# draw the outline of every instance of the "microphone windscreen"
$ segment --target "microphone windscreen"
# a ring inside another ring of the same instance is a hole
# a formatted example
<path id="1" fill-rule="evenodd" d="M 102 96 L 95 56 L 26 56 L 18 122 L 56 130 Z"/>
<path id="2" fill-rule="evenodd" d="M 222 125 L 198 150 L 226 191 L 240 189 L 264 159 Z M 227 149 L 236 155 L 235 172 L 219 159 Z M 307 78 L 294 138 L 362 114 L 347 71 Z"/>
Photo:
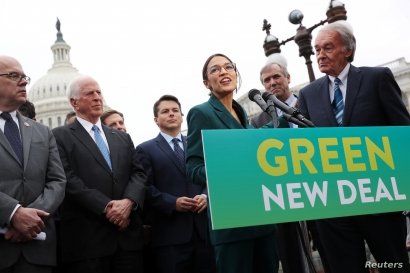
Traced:
<path id="1" fill-rule="evenodd" d="M 251 101 L 255 101 L 254 100 L 255 95 L 258 95 L 259 94 L 260 96 L 261 92 L 259 90 L 255 89 L 251 89 L 248 93 L 248 97 Z"/>
<path id="2" fill-rule="evenodd" d="M 263 92 L 262 94 L 262 98 L 266 101 L 270 99 L 270 97 L 272 94 L 268 92 Z"/>

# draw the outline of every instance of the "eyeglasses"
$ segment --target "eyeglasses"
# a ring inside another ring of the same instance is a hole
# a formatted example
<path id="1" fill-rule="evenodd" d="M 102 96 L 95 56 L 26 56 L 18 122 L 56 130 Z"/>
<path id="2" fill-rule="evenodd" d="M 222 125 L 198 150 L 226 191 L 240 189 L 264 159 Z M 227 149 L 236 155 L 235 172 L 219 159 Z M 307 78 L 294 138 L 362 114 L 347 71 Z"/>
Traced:
<path id="1" fill-rule="evenodd" d="M 15 72 L 9 72 L 11 73 L 6 73 L 0 74 L 0 76 L 4 76 L 10 79 L 11 80 L 19 83 L 22 80 L 26 81 L 28 85 L 30 82 L 30 77 L 23 74 L 22 74 Z"/>
<path id="2" fill-rule="evenodd" d="M 215 65 L 209 68 L 208 72 L 213 75 L 220 74 L 222 70 L 222 68 L 227 72 L 229 72 L 236 71 L 236 67 L 234 63 L 228 63 L 221 66 L 217 65 Z"/>

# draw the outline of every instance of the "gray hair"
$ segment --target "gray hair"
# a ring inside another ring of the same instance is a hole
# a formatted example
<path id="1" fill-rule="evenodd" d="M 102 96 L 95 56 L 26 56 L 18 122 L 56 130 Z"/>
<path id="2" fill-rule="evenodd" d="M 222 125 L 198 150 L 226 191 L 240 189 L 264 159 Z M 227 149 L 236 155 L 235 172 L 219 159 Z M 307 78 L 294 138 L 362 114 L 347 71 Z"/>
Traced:
<path id="1" fill-rule="evenodd" d="M 354 58 L 356 47 L 356 41 L 355 36 L 354 36 L 352 27 L 346 22 L 344 21 L 337 21 L 330 24 L 325 25 L 319 32 L 328 31 L 333 31 L 339 33 L 340 36 L 344 45 L 345 49 L 352 52 L 351 56 L 348 57 L 346 61 L 351 62 L 355 59 Z"/>
<path id="2" fill-rule="evenodd" d="M 285 77 L 289 77 L 290 75 L 286 67 L 287 66 L 284 66 L 278 62 L 273 61 L 269 62 L 269 60 L 262 68 L 260 71 L 260 80 L 263 85 L 263 83 L 262 74 L 273 65 L 277 65 L 281 70 Z"/>
<path id="3" fill-rule="evenodd" d="M 68 93 L 68 98 L 69 102 L 72 98 L 78 98 L 80 94 L 81 88 L 81 84 L 86 80 L 87 80 L 91 79 L 95 81 L 93 78 L 87 75 L 84 75 L 80 74 L 71 81 L 68 88 L 69 92 Z"/>

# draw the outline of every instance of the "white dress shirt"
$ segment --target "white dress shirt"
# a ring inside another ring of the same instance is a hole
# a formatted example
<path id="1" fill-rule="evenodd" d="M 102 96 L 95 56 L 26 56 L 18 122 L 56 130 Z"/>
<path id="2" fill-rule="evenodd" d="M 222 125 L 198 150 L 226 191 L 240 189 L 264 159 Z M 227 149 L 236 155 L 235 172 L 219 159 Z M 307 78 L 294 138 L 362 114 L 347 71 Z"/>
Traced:
<path id="1" fill-rule="evenodd" d="M 20 131 L 18 119 L 16 113 L 17 115 L 17 111 L 11 111 L 13 112 L 9 112 L 13 120 L 17 125 L 17 126 Z M 11 220 L 17 210 L 21 205 L 19 204 L 18 203 L 12 212 L 9 218 L 9 222 L 11 222 Z M 4 134 L 4 129 L 6 120 L 5 120 L 2 118 L 0 118 L 0 128 Z M 0 111 L 0 114 L 4 113 L 2 112 L 4 111 Z"/>
<path id="2" fill-rule="evenodd" d="M 345 104 L 346 92 L 347 87 L 348 73 L 350 68 L 350 64 L 349 62 L 337 77 L 341 82 L 341 84 L 339 86 L 343 96 L 343 101 Z M 336 77 L 330 76 L 331 75 L 328 76 L 330 80 L 329 83 L 329 94 L 330 102 L 332 103 L 334 99 L 334 85 L 335 87 L 334 81 Z"/>
<path id="3" fill-rule="evenodd" d="M 180 132 L 176 137 L 173 137 L 163 132 L 160 132 L 160 133 L 165 139 L 172 149 L 173 151 L 174 149 L 174 145 L 172 141 L 175 138 L 179 139 L 178 143 L 182 150 L 184 150 L 183 144 L 182 141 L 182 136 Z"/>
<path id="4" fill-rule="evenodd" d="M 13 120 L 17 125 L 18 129 L 20 130 L 19 126 L 19 122 L 16 113 L 17 115 L 17 111 L 11 111 L 13 112 L 9 112 Z M 4 134 L 5 121 L 6 122 L 3 118 L 2 118 L 0 118 L 0 128 Z M 4 113 L 2 112 L 4 111 L 0 111 L 0 114 Z"/>
<path id="5" fill-rule="evenodd" d="M 102 135 L 103 140 L 107 147 L 109 152 L 109 147 L 104 131 L 103 131 L 100 119 L 99 118 L 96 124 L 94 124 L 86 120 L 81 118 L 81 117 L 78 116 L 76 117 L 79 122 L 84 128 L 94 141 L 95 142 L 94 132 L 91 128 L 95 125 L 99 128 L 100 132 L 101 137 Z"/>

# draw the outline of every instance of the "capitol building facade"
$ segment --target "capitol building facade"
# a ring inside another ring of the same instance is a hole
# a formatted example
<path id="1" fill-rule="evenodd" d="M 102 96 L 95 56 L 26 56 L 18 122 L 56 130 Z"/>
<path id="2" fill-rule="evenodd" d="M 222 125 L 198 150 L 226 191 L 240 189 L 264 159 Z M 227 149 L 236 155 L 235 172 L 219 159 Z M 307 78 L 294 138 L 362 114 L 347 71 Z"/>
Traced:
<path id="1" fill-rule="evenodd" d="M 57 39 L 51 47 L 54 59 L 54 62 L 52 66 L 45 75 L 36 81 L 31 88 L 29 93 L 28 98 L 35 106 L 36 110 L 36 120 L 43 124 L 53 128 L 63 125 L 67 113 L 73 110 L 72 109 L 68 101 L 68 91 L 69 83 L 80 74 L 76 68 L 70 63 L 70 46 L 64 41 L 63 36 L 60 30 L 60 22 L 57 20 Z"/>

